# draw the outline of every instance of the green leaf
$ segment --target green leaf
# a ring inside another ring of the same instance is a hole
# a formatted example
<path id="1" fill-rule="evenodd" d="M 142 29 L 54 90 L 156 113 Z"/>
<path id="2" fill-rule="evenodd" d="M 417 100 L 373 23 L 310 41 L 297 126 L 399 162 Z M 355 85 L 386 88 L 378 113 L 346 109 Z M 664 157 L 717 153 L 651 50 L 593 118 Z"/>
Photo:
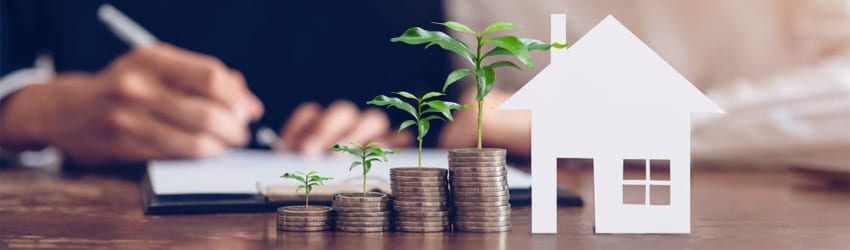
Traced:
<path id="1" fill-rule="evenodd" d="M 359 143 L 354 141 L 352 141 L 348 142 L 358 148 L 363 148 L 363 145 Z"/>
<path id="2" fill-rule="evenodd" d="M 421 120 L 440 120 L 445 121 L 446 119 L 440 116 L 436 115 L 433 115 L 426 117 Z"/>
<path id="3" fill-rule="evenodd" d="M 502 48 L 506 50 L 511 54 L 517 57 L 517 59 L 529 68 L 533 68 L 535 67 L 530 57 L 528 50 L 521 40 L 514 36 L 500 36 L 492 39 L 491 43 L 498 48 Z"/>
<path id="4" fill-rule="evenodd" d="M 400 125 L 398 131 L 396 132 L 400 132 L 404 129 L 417 123 L 413 120 L 406 120 Z"/>
<path id="5" fill-rule="evenodd" d="M 487 27 L 484 30 L 481 34 L 481 36 L 484 36 L 491 33 L 503 30 L 517 28 L 520 26 L 515 24 L 507 22 L 496 22 L 491 24 Z"/>
<path id="6" fill-rule="evenodd" d="M 452 84 L 472 74 L 472 71 L 468 69 L 464 68 L 460 69 L 458 69 L 453 71 L 448 75 L 446 80 L 443 86 L 442 91 L 445 92 L 448 87 Z"/>
<path id="7" fill-rule="evenodd" d="M 371 169 L 372 165 L 371 162 L 367 161 L 363 163 L 364 174 L 368 174 Z"/>
<path id="8" fill-rule="evenodd" d="M 566 48 L 566 45 L 564 44 L 555 43 L 551 45 L 535 39 L 519 38 L 528 51 L 532 51 L 537 50 L 545 51 L 550 49 L 550 47 L 562 48 Z M 491 56 L 504 55 L 512 55 L 512 53 L 504 48 L 497 47 L 485 53 L 486 54 L 481 58 L 486 58 Z"/>
<path id="9" fill-rule="evenodd" d="M 415 108 L 409 104 L 398 98 L 392 97 L 388 97 L 384 95 L 379 95 L 372 100 L 366 103 L 368 104 L 377 106 L 381 106 L 394 107 L 405 111 L 418 118 L 416 113 L 417 113 Z"/>
<path id="10" fill-rule="evenodd" d="M 336 152 L 347 152 L 355 156 L 359 156 L 360 154 L 361 153 L 357 150 L 353 148 L 339 144 L 335 144 L 331 149 L 331 151 Z"/>
<path id="11" fill-rule="evenodd" d="M 486 66 L 480 69 L 475 73 L 478 78 L 477 85 L 477 90 L 476 101 L 482 101 L 487 96 L 492 89 L 495 79 L 495 73 L 492 67 Z"/>
<path id="12" fill-rule="evenodd" d="M 428 131 L 430 127 L 430 122 L 427 120 L 419 120 L 421 121 L 417 124 L 418 126 L 418 131 L 417 140 L 421 140 L 424 138 Z"/>
<path id="13" fill-rule="evenodd" d="M 400 91 L 396 92 L 393 92 L 403 97 L 415 100 L 418 100 L 418 98 L 414 95 L 411 93 L 404 91 Z"/>
<path id="14" fill-rule="evenodd" d="M 307 194 L 311 193 L 312 189 L 313 186 L 309 185 L 307 185 L 306 188 L 306 192 Z"/>
<path id="15" fill-rule="evenodd" d="M 510 61 L 500 61 L 487 65 L 487 67 L 490 67 L 494 69 L 496 68 L 503 67 L 508 67 L 508 66 L 516 68 L 522 70 L 517 65 Z"/>
<path id="16" fill-rule="evenodd" d="M 358 161 L 356 161 L 354 162 L 350 165 L 349 171 L 348 169 L 349 172 L 356 167 L 362 165 L 362 163 Z"/>
<path id="17" fill-rule="evenodd" d="M 444 23 L 434 22 L 432 23 L 442 25 L 456 31 L 473 34 L 476 34 L 476 32 L 472 30 L 472 29 L 465 25 L 457 22 L 451 21 L 449 21 Z"/>
<path id="18" fill-rule="evenodd" d="M 373 142 L 369 142 L 365 147 L 366 148 L 371 148 L 375 147 L 379 145 L 379 142 L 375 141 L 371 141 Z"/>
<path id="19" fill-rule="evenodd" d="M 296 188 L 296 192 L 297 192 L 305 188 L 305 187 L 304 185 L 300 185 Z"/>
<path id="20" fill-rule="evenodd" d="M 289 173 L 286 173 L 282 176 L 280 177 L 290 179 L 296 180 L 302 182 L 305 180 L 303 176 L 301 176 Z"/>
<path id="21" fill-rule="evenodd" d="M 469 47 L 465 43 L 439 31 L 431 31 L 423 29 L 419 27 L 414 27 L 408 29 L 401 35 L 390 40 L 392 42 L 402 42 L 407 44 L 416 45 L 428 43 L 428 46 L 435 44 L 446 50 L 456 53 L 471 63 L 474 63 L 474 56 Z"/>
<path id="22" fill-rule="evenodd" d="M 429 92 L 424 95 L 423 96 L 421 100 L 426 100 L 435 97 L 444 96 L 444 94 L 439 92 Z"/>
<path id="23" fill-rule="evenodd" d="M 453 118 L 451 112 L 452 110 L 461 109 L 462 105 L 452 102 L 447 102 L 439 100 L 435 100 L 427 102 L 424 104 L 426 105 L 442 114 L 444 117 L 453 122 Z"/>

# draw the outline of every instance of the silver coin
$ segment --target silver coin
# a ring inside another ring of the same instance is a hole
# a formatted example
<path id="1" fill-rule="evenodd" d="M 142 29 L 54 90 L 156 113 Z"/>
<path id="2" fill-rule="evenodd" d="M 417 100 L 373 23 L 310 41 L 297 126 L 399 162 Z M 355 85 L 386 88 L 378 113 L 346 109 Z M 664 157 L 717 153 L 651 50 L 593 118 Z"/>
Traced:
<path id="1" fill-rule="evenodd" d="M 511 210 L 499 211 L 488 212 L 476 211 L 466 211 L 462 209 L 457 209 L 456 212 L 456 217 L 458 218 L 469 217 L 477 217 L 481 218 L 486 217 L 510 217 L 511 215 Z"/>
<path id="2" fill-rule="evenodd" d="M 456 186 L 452 186 L 452 192 L 455 193 L 460 193 L 481 192 L 483 193 L 501 191 L 507 191 L 508 189 L 509 188 L 505 185 L 501 185 L 503 186 L 492 186 L 478 187 Z"/>
<path id="3" fill-rule="evenodd" d="M 350 202 L 371 202 L 388 201 L 389 197 L 386 193 L 370 192 L 366 193 L 343 193 L 337 194 L 333 196 L 333 200 L 337 201 Z"/>
<path id="4" fill-rule="evenodd" d="M 335 207 L 387 207 L 389 203 L 390 204 L 389 200 L 385 201 L 376 201 L 378 202 L 372 201 L 368 202 L 356 201 L 340 201 L 336 200 L 338 201 L 333 201 L 332 204 Z"/>
<path id="5" fill-rule="evenodd" d="M 297 221 L 307 222 L 314 221 L 312 222 L 319 221 L 328 221 L 332 220 L 333 217 L 329 216 L 290 216 L 286 215 L 280 216 L 279 214 L 278 219 L 282 221 L 286 221 L 299 222 Z"/>
<path id="6" fill-rule="evenodd" d="M 452 175 L 455 176 L 466 173 L 471 172 L 485 172 L 489 174 L 502 173 L 506 173 L 506 169 L 507 169 L 503 164 L 502 166 L 498 166 L 478 167 L 458 167 L 452 168 Z"/>
<path id="7" fill-rule="evenodd" d="M 429 212 L 409 211 L 396 211 L 397 217 L 436 217 L 449 216 L 449 211 L 439 211 Z"/>
<path id="8" fill-rule="evenodd" d="M 405 168 L 391 168 L 390 171 L 391 176 L 408 176 L 415 177 L 436 176 L 445 176 L 448 172 L 448 170 L 444 168 L 422 167 L 423 168 L 413 167 L 409 167 Z"/>
<path id="9" fill-rule="evenodd" d="M 403 201 L 397 200 L 394 202 L 394 206 L 397 207 L 401 206 L 404 207 L 406 206 L 411 207 L 445 207 L 448 203 L 444 201 L 438 202 L 423 202 L 407 201 Z"/>
<path id="10" fill-rule="evenodd" d="M 444 187 L 448 185 L 448 181 L 428 182 L 424 182 L 402 181 L 391 181 L 391 187 Z"/>
<path id="11" fill-rule="evenodd" d="M 462 148 L 458 149 L 449 149 L 449 156 L 506 156 L 506 150 L 499 148 L 480 148 L 482 149 L 474 148 Z"/>
<path id="12" fill-rule="evenodd" d="M 441 207 L 419 207 L 413 206 L 409 207 L 401 206 L 396 206 L 395 205 L 394 210 L 398 212 L 432 212 L 447 211 L 447 209 L 445 206 Z"/>
<path id="13" fill-rule="evenodd" d="M 501 175 L 503 176 L 483 177 L 472 177 L 456 176 L 452 176 L 451 181 L 454 182 L 496 182 L 507 181 L 507 176 L 505 175 Z"/>
<path id="14" fill-rule="evenodd" d="M 507 173 L 506 169 L 504 169 L 500 171 L 487 171 L 483 172 L 479 171 L 452 171 L 450 175 L 450 179 L 456 178 L 475 177 L 502 177 L 507 175 Z"/>
<path id="15" fill-rule="evenodd" d="M 341 217 L 337 217 L 335 221 L 357 222 L 389 222 L 391 217 L 387 216 L 367 217 L 364 216 L 339 216 Z"/>
<path id="16" fill-rule="evenodd" d="M 486 227 L 464 226 L 457 225 L 456 230 L 464 232 L 504 232 L 512 230 L 510 225 L 504 226 Z"/>
<path id="17" fill-rule="evenodd" d="M 420 216 L 420 217 L 405 216 L 403 217 L 396 217 L 395 222 L 414 222 L 435 221 L 433 222 L 449 221 L 449 217 L 447 216 L 428 216 L 424 217 Z"/>
<path id="18" fill-rule="evenodd" d="M 481 206 L 502 206 L 507 205 L 509 204 L 508 200 L 498 201 L 465 201 L 455 200 L 452 204 L 456 207 L 460 207 Z"/>
<path id="19" fill-rule="evenodd" d="M 327 214 L 332 211 L 330 207 L 324 206 L 317 206 L 291 206 L 279 207 L 276 211 L 280 214 L 299 214 L 312 215 Z"/>
<path id="20" fill-rule="evenodd" d="M 440 232 L 449 231 L 450 227 L 446 226 L 432 227 L 427 227 L 405 226 L 396 226 L 396 230 L 398 231 L 405 232 L 414 232 L 423 233 L 436 232 Z"/>
<path id="21" fill-rule="evenodd" d="M 448 193 L 448 191 L 425 192 L 417 192 L 397 191 L 393 191 L 393 196 L 396 197 L 445 197 Z"/>
<path id="22" fill-rule="evenodd" d="M 467 181 L 469 182 L 459 181 L 453 181 L 451 186 L 454 188 L 459 187 L 496 187 L 508 185 L 506 180 L 503 181 L 483 182 L 475 182 Z"/>
<path id="23" fill-rule="evenodd" d="M 278 224 L 286 226 L 302 227 L 309 226 L 324 226 L 332 224 L 328 221 L 314 222 L 305 222 L 281 221 L 282 222 L 278 222 Z"/>
<path id="24" fill-rule="evenodd" d="M 471 162 L 495 162 L 499 161 L 503 162 L 506 160 L 506 156 L 455 156 L 449 155 L 448 159 L 450 163 Z"/>
<path id="25" fill-rule="evenodd" d="M 383 222 L 361 222 L 353 221 L 355 222 L 343 221 L 339 221 L 339 219 L 336 223 L 337 227 L 341 226 L 348 227 L 383 227 L 388 226 L 390 225 L 389 221 Z"/>
<path id="26" fill-rule="evenodd" d="M 407 187 L 395 186 L 391 186 L 393 192 L 443 192 L 447 191 L 447 187 L 443 186 L 435 187 Z"/>
<path id="27" fill-rule="evenodd" d="M 395 225 L 398 226 L 403 226 L 424 227 L 441 227 L 448 226 L 450 222 L 446 221 L 428 222 L 421 222 L 401 221 L 396 221 Z"/>
<path id="28" fill-rule="evenodd" d="M 333 227 L 331 226 L 327 226 L 307 227 L 298 227 L 286 226 L 278 225 L 278 230 L 286 231 L 299 232 L 312 232 L 325 231 L 329 230 Z"/>
<path id="29" fill-rule="evenodd" d="M 449 164 L 449 170 L 450 172 L 454 170 L 462 168 L 479 167 L 502 167 L 506 166 L 507 163 L 504 161 L 489 161 L 467 162 L 456 162 L 450 161 Z"/>
<path id="30" fill-rule="evenodd" d="M 371 232 L 382 232 L 387 231 L 389 230 L 389 226 L 367 227 L 358 227 L 340 226 L 336 226 L 337 231 L 350 232 L 366 233 Z"/>
<path id="31" fill-rule="evenodd" d="M 384 210 L 386 211 L 373 212 L 359 211 L 352 211 L 338 212 L 336 218 L 342 217 L 386 217 L 391 216 L 392 212 L 388 210 Z"/>
<path id="32" fill-rule="evenodd" d="M 462 221 L 458 221 L 457 220 L 456 225 L 460 226 L 469 227 L 489 227 L 502 226 L 506 226 L 511 225 L 511 224 L 510 220 L 504 220 L 506 221 L 486 222 L 480 222 Z"/>
<path id="33" fill-rule="evenodd" d="M 456 223 L 457 222 L 501 222 L 510 221 L 511 219 L 511 215 L 505 215 L 501 216 L 463 216 L 455 218 Z"/>
<path id="34" fill-rule="evenodd" d="M 434 182 L 447 181 L 447 178 L 444 176 L 430 176 L 426 177 L 408 176 L 395 176 L 391 175 L 390 177 L 391 181 L 404 182 Z"/>
<path id="35" fill-rule="evenodd" d="M 463 199 L 467 197 L 505 197 L 509 195 L 509 190 L 493 191 L 486 192 L 478 191 L 463 191 L 456 189 L 452 189 L 451 195 L 454 200 Z"/>
<path id="36" fill-rule="evenodd" d="M 344 214 L 348 212 L 378 212 L 387 211 L 389 207 L 340 207 L 334 206 L 334 210 L 338 212 L 336 213 L 341 215 Z"/>
<path id="37" fill-rule="evenodd" d="M 510 205 L 505 205 L 503 206 L 481 207 L 456 207 L 458 214 L 471 215 L 475 216 L 477 211 L 478 212 L 484 212 L 482 213 L 491 212 L 497 212 L 508 211 L 512 210 Z M 483 213 L 482 215 L 478 215 L 480 216 L 484 216 Z"/>
<path id="38" fill-rule="evenodd" d="M 444 196 L 433 197 L 429 197 L 407 196 L 394 196 L 393 198 L 395 203 L 402 202 L 447 202 L 448 198 L 445 194 Z"/>
<path id="39" fill-rule="evenodd" d="M 466 196 L 462 197 L 456 197 L 453 202 L 509 202 L 509 197 L 503 196 L 494 196 L 490 197 L 482 196 Z"/>

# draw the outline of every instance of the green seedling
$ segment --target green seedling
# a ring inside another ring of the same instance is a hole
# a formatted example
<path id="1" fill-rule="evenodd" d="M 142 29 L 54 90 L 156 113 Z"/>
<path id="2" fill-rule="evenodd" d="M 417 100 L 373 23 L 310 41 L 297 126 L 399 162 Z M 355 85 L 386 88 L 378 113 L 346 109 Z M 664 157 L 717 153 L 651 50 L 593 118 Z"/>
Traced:
<path id="1" fill-rule="evenodd" d="M 502 67 L 512 67 L 520 70 L 520 67 L 508 60 L 495 59 L 485 60 L 492 57 L 497 58 L 501 56 L 513 56 L 526 67 L 531 69 L 535 67 L 528 52 L 536 50 L 546 51 L 553 47 L 558 48 L 566 48 L 565 44 L 554 43 L 550 44 L 536 40 L 507 35 L 492 37 L 493 33 L 520 27 L 515 24 L 507 22 L 496 22 L 491 24 L 479 33 L 460 23 L 450 21 L 443 23 L 435 23 L 461 33 L 466 33 L 474 36 L 476 40 L 475 46 L 471 47 L 462 41 L 439 31 L 431 31 L 418 27 L 409 28 L 401 35 L 390 40 L 394 42 L 401 42 L 413 45 L 426 44 L 426 48 L 435 45 L 459 55 L 469 63 L 470 68 L 462 68 L 454 70 L 448 75 L 443 87 L 443 93 L 453 83 L 470 76 L 474 76 L 477 91 L 476 100 L 478 105 L 477 116 L 477 148 L 482 148 L 482 120 L 484 108 L 484 99 L 492 89 L 496 78 L 494 69 Z"/>
<path id="2" fill-rule="evenodd" d="M 358 160 L 353 162 L 350 166 L 349 171 L 359 166 L 362 166 L 362 182 L 363 194 L 366 195 L 366 178 L 373 165 L 373 162 L 388 162 L 386 155 L 395 154 L 395 151 L 378 147 L 378 142 L 371 142 L 365 145 L 360 144 L 355 142 L 351 142 L 352 147 L 339 144 L 334 145 L 331 149 L 334 152 L 347 152 L 352 155 L 356 156 Z"/>
<path id="3" fill-rule="evenodd" d="M 380 95 L 366 103 L 371 105 L 388 107 L 394 107 L 404 111 L 412 115 L 414 119 L 406 120 L 399 125 L 398 132 L 408 127 L 416 125 L 417 129 L 418 153 L 418 164 L 421 169 L 422 165 L 422 147 L 424 138 L 430 128 L 430 122 L 433 120 L 453 121 L 452 111 L 464 108 L 464 106 L 457 103 L 434 99 L 445 95 L 443 93 L 437 92 L 429 92 L 420 97 L 418 97 L 408 92 L 403 91 L 393 92 L 399 96 L 412 100 L 410 104 L 399 98 Z"/>
<path id="4" fill-rule="evenodd" d="M 305 195 L 305 207 L 309 207 L 309 196 L 312 191 L 314 186 L 323 186 L 325 181 L 332 180 L 332 177 L 325 177 L 318 175 L 318 171 L 311 171 L 307 173 L 297 171 L 293 173 L 287 172 L 282 175 L 281 178 L 288 179 L 292 179 L 300 182 L 301 184 L 296 188 L 296 192 L 304 189 Z"/>

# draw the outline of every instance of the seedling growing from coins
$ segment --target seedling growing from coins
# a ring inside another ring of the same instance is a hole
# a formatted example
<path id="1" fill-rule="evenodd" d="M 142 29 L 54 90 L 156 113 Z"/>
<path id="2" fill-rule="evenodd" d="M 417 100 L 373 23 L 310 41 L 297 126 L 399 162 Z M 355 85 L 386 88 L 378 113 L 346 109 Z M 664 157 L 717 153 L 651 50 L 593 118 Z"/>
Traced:
<path id="1" fill-rule="evenodd" d="M 399 125 L 398 132 L 408 127 L 416 125 L 417 130 L 418 152 L 418 166 L 422 168 L 422 154 L 423 140 L 430 128 L 430 124 L 432 120 L 453 121 L 452 111 L 464 108 L 464 106 L 454 102 L 445 101 L 436 99 L 438 97 L 444 96 L 444 94 L 439 92 L 429 92 L 419 97 L 406 91 L 393 92 L 399 96 L 411 100 L 411 104 L 397 97 L 389 97 L 385 95 L 379 95 L 372 100 L 367 102 L 367 104 L 378 106 L 393 107 L 404 111 L 412 115 L 413 119 L 406 120 Z"/>
<path id="2" fill-rule="evenodd" d="M 312 171 L 305 173 L 297 171 L 293 173 L 287 172 L 282 175 L 281 178 L 295 180 L 300 182 L 301 184 L 296 188 L 296 192 L 304 190 L 305 194 L 305 207 L 309 207 L 309 196 L 312 191 L 314 186 L 323 186 L 325 181 L 332 180 L 332 177 L 325 177 L 318 175 L 318 171 Z"/>
<path id="3" fill-rule="evenodd" d="M 367 193 L 366 186 L 366 178 L 373 165 L 374 162 L 388 162 L 387 155 L 396 153 L 395 151 L 378 147 L 380 143 L 376 142 L 368 142 L 365 146 L 356 142 L 349 143 L 354 147 L 338 144 L 335 145 L 330 149 L 334 152 L 347 152 L 352 155 L 356 156 L 358 160 L 353 162 L 350 166 L 349 171 L 359 166 L 362 166 L 362 190 L 364 197 Z"/>
<path id="4" fill-rule="evenodd" d="M 470 67 L 457 69 L 448 75 L 443 87 L 443 93 L 453 83 L 470 76 L 474 77 L 477 91 L 476 100 L 478 105 L 477 116 L 477 148 L 482 149 L 482 120 L 484 108 L 484 99 L 492 89 L 496 79 L 495 69 L 502 67 L 512 67 L 518 69 L 521 68 L 509 60 L 485 60 L 491 58 L 497 58 L 501 56 L 512 56 L 519 60 L 525 67 L 531 69 L 535 67 L 528 51 L 540 50 L 545 51 L 552 47 L 559 48 L 566 48 L 565 44 L 554 43 L 548 44 L 534 39 L 520 38 L 510 35 L 491 37 L 493 33 L 520 27 L 515 24 L 507 22 L 496 22 L 491 24 L 479 33 L 460 23 L 450 21 L 443 23 L 435 23 L 461 33 L 466 33 L 474 36 L 476 40 L 474 49 L 465 43 L 440 31 L 431 31 L 418 27 L 409 28 L 401 35 L 390 40 L 394 42 L 401 42 L 412 45 L 426 44 L 426 48 L 435 45 L 459 55 L 468 62 Z"/>

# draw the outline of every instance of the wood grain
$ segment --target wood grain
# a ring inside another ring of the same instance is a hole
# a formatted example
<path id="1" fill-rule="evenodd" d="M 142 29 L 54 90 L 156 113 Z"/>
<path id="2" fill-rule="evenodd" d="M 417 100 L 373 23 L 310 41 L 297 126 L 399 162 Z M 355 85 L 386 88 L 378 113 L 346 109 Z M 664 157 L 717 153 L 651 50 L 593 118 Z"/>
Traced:
<path id="1" fill-rule="evenodd" d="M 121 248 L 193 248 L 216 249 L 265 248 L 310 249 L 635 249 L 850 249 L 850 190 L 826 186 L 798 184 L 789 171 L 716 171 L 695 169 L 693 177 L 692 235 L 597 235 L 593 233 L 593 201 L 588 198 L 586 207 L 559 208 L 559 235 L 529 235 L 530 211 L 528 207 L 514 207 L 513 231 L 505 233 L 432 233 L 428 234 L 402 233 L 363 234 L 334 232 L 310 233 L 276 232 L 274 213 L 144 216 L 141 210 L 136 176 L 94 173 L 70 174 L 53 171 L 14 168 L 0 170 L 0 248 L 59 248 L 66 249 Z M 559 170 L 559 184 L 577 189 L 584 197 L 592 197 L 592 169 L 572 167 Z"/>

